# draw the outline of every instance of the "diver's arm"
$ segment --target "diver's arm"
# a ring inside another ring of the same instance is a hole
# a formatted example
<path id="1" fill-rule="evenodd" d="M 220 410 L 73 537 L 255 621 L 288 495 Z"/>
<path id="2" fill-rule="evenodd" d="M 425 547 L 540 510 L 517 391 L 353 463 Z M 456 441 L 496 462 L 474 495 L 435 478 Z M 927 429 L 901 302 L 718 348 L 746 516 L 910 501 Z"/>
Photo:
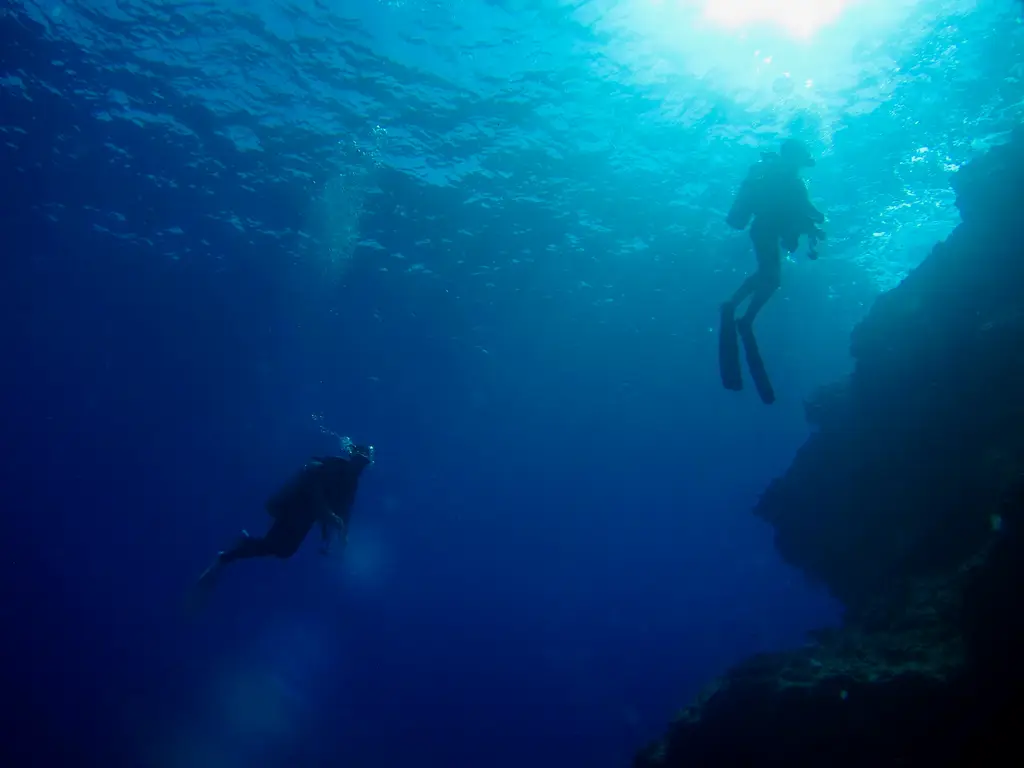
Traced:
<path id="1" fill-rule="evenodd" d="M 813 247 L 815 240 L 821 240 L 826 238 L 826 234 L 818 225 L 824 223 L 825 217 L 821 212 L 808 203 L 808 207 L 801 234 L 807 235 L 811 241 Z"/>
<path id="2" fill-rule="evenodd" d="M 811 203 L 808 190 L 804 181 L 798 177 L 790 177 L 784 187 L 780 187 L 779 193 L 785 196 L 787 202 L 786 206 L 796 217 L 805 219 L 816 224 L 824 223 L 824 215 Z"/>
<path id="3" fill-rule="evenodd" d="M 359 473 L 353 471 L 353 466 L 350 461 L 335 457 L 327 457 L 323 466 L 322 482 L 317 489 L 316 507 L 317 511 L 317 519 L 320 524 L 323 544 L 322 551 L 326 552 L 329 548 L 334 531 L 338 533 L 344 547 L 347 537 L 347 517 L 353 501 Z"/>
<path id="4" fill-rule="evenodd" d="M 334 512 L 327 510 L 319 519 L 322 543 L 321 552 L 325 554 L 329 552 L 331 544 L 332 534 L 336 531 L 343 547 L 347 542 L 347 528 L 344 520 Z"/>
<path id="5" fill-rule="evenodd" d="M 803 209 L 805 214 L 809 220 L 815 224 L 822 224 L 825 220 L 824 214 L 820 211 L 811 203 L 806 185 L 801 181 L 799 182 L 800 196 L 800 204 Z"/>
<path id="6" fill-rule="evenodd" d="M 332 531 L 338 531 L 344 536 L 346 529 L 346 525 L 343 519 L 332 512 L 329 512 L 320 519 L 321 533 L 322 540 L 328 541 Z"/>

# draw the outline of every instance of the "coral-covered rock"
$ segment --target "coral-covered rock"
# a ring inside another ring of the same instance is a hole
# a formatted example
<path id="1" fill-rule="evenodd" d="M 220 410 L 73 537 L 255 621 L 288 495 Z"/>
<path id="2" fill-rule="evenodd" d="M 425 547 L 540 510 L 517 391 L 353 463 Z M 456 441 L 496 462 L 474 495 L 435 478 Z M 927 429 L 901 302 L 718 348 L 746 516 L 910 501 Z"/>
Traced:
<path id="1" fill-rule="evenodd" d="M 939 579 L 922 580 L 893 600 L 882 597 L 863 607 L 855 624 L 815 633 L 812 643 L 794 652 L 760 655 L 740 664 L 712 684 L 671 725 L 665 738 L 638 753 L 633 768 L 682 768 L 692 766 L 814 767 L 1015 765 L 1024 755 L 1015 724 L 1024 683 L 1024 621 L 1020 609 L 1024 595 L 1024 484 L 1015 487 L 997 513 L 1003 529 L 973 558 Z"/>
<path id="2" fill-rule="evenodd" d="M 814 642 L 796 652 L 759 655 L 731 669 L 726 676 L 714 683 L 674 721 L 665 740 L 640 753 L 635 762 L 635 768 L 690 766 L 824 766 L 915 765 L 925 743 L 931 756 L 968 753 L 970 732 L 962 715 L 964 651 L 961 635 L 955 629 L 962 583 L 968 572 L 960 572 L 912 593 L 898 608 L 880 603 L 871 614 L 870 628 L 852 627 L 815 633 Z M 940 725 L 941 740 L 929 732 Z M 877 761 L 882 754 L 889 762 Z"/>

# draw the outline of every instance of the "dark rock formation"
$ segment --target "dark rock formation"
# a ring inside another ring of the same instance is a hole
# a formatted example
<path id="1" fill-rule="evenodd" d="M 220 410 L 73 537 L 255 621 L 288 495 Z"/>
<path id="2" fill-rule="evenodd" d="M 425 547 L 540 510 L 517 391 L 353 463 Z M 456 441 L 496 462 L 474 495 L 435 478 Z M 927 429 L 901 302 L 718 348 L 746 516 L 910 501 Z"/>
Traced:
<path id="1" fill-rule="evenodd" d="M 754 511 L 775 528 L 777 548 L 786 560 L 832 591 L 848 607 L 844 627 L 818 635 L 801 651 L 755 657 L 733 669 L 673 723 L 665 740 L 637 756 L 636 768 L 688 766 L 888 766 L 1005 765 L 1024 752 L 1012 721 L 1015 699 L 1024 713 L 1024 617 L 1024 232 L 1024 132 L 1016 132 L 1011 142 L 966 165 L 952 178 L 962 222 L 897 288 L 881 296 L 851 336 L 855 370 L 848 380 L 823 388 L 806 407 L 809 420 L 819 428 L 801 449 L 786 474 L 772 483 Z"/>

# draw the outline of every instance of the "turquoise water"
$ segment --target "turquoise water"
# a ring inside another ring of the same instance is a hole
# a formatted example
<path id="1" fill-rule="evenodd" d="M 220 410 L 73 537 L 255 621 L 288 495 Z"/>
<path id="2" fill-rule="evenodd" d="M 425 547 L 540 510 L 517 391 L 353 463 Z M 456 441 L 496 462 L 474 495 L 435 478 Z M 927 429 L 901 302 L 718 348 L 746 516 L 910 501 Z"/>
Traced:
<path id="1" fill-rule="evenodd" d="M 373 193 L 381 167 L 408 174 L 425 190 L 455 190 L 476 225 L 460 227 L 443 244 L 449 252 L 482 251 L 489 256 L 422 265 L 396 253 L 380 253 L 380 268 L 397 273 L 430 273 L 441 279 L 504 268 L 542 254 L 481 246 L 484 226 L 493 215 L 573 221 L 551 248 L 585 250 L 599 241 L 602 259 L 647 260 L 658 237 L 679 240 L 661 259 L 706 259 L 708 269 L 736 269 L 720 255 L 738 236 L 719 227 L 739 171 L 772 139 L 795 132 L 823 157 L 811 180 L 813 193 L 830 213 L 831 255 L 856 263 L 878 287 L 889 287 L 957 222 L 946 180 L 950 171 L 1002 137 L 1019 115 L 1019 9 L 1008 1 L 886 2 L 638 2 L 579 3 L 273 2 L 163 4 L 138 2 L 24 3 L 25 11 L 56 38 L 77 42 L 104 69 L 160 80 L 151 101 L 80 84 L 96 119 L 160 123 L 181 142 L 192 142 L 195 165 L 215 172 L 218 163 L 188 129 L 160 110 L 161 99 L 180 97 L 200 103 L 224 122 L 219 131 L 242 151 L 261 154 L 267 173 L 248 179 L 252 189 L 304 179 L 311 199 L 327 173 L 353 179 L 355 197 Z M 262 242 L 284 236 L 268 222 L 246 218 L 242 225 Z M 303 227 L 313 251 L 324 251 L 323 234 L 312 223 Z M 175 231 L 163 232 L 157 247 L 176 254 Z M 285 133 L 275 146 L 261 144 L 260 128 Z M 567 280 L 558 290 L 577 297 L 584 288 Z M 615 300 L 598 286 L 593 300 Z M 20 88 L 18 76 L 8 77 L 7 88 Z"/>

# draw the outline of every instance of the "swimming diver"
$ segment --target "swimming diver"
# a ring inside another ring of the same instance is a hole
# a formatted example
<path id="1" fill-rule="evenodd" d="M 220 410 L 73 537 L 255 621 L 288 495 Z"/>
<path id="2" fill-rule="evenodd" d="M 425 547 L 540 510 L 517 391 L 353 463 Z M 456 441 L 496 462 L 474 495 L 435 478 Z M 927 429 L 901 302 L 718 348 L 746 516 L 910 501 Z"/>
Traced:
<path id="1" fill-rule="evenodd" d="M 348 455 L 314 457 L 284 486 L 267 501 L 266 509 L 273 521 L 263 537 L 253 537 L 243 530 L 241 538 L 232 549 L 219 552 L 215 561 L 200 577 L 198 587 L 208 590 L 215 582 L 224 566 L 237 560 L 256 557 L 270 557 L 289 558 L 296 552 L 314 524 L 320 524 L 322 544 L 321 552 L 328 554 L 333 534 L 341 539 L 343 547 L 347 540 L 347 529 L 360 477 L 364 469 L 373 464 L 374 450 L 372 446 L 355 445 L 345 438 L 343 442 Z"/>
<path id="2" fill-rule="evenodd" d="M 779 153 L 763 152 L 761 161 L 751 167 L 726 218 L 727 224 L 738 231 L 748 227 L 757 262 L 757 270 L 747 277 L 731 298 L 721 305 L 720 365 L 723 385 L 732 390 L 742 389 L 736 333 L 743 340 L 751 373 L 760 396 L 766 404 L 774 402 L 775 396 L 756 345 L 752 330 L 754 319 L 781 284 L 781 246 L 791 253 L 797 249 L 801 235 L 807 235 L 810 245 L 809 258 L 817 259 L 816 244 L 826 234 L 816 226 L 824 222 L 824 215 L 811 204 L 806 187 L 799 174 L 801 167 L 814 167 L 815 161 L 804 143 L 795 139 L 782 141 Z M 740 304 L 749 298 L 749 304 L 743 316 L 736 320 L 735 314 Z"/>

